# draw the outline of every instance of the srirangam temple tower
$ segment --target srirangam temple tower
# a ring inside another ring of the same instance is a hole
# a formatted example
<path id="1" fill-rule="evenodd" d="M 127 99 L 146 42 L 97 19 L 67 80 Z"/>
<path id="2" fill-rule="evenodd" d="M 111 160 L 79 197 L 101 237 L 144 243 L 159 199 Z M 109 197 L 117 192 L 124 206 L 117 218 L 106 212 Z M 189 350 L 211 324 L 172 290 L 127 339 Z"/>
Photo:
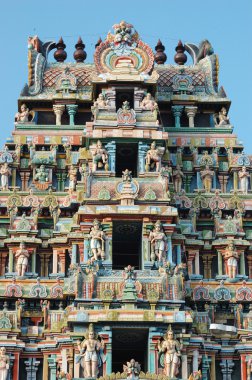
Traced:
<path id="1" fill-rule="evenodd" d="M 98 377 L 102 380 L 129 379 L 173 379 L 250 380 L 252 375 L 252 235 L 251 156 L 244 154 L 244 148 L 235 135 L 228 114 L 230 103 L 223 88 L 218 85 L 219 59 L 208 40 L 202 41 L 199 46 L 179 41 L 174 59 L 176 64 L 166 64 L 165 48 L 159 39 L 154 51 L 139 36 L 132 25 L 123 21 L 113 26 L 114 32 L 96 43 L 93 64 L 86 64 L 85 44 L 79 38 L 72 63 L 65 63 L 67 56 L 64 41 L 43 43 L 37 36 L 28 38 L 28 80 L 19 97 L 14 131 L 0 153 L 1 190 L 0 195 L 1 228 L 0 233 L 0 380 L 94 379 Z M 56 61 L 52 63 L 47 60 L 52 49 Z M 185 65 L 189 56 L 192 64 Z"/>

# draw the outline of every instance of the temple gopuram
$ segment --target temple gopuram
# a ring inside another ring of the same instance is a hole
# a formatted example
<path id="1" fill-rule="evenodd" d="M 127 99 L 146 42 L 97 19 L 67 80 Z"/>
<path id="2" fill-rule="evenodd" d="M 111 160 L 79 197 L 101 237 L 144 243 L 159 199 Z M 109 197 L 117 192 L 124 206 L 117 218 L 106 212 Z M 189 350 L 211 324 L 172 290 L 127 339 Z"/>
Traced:
<path id="1" fill-rule="evenodd" d="M 218 57 L 209 41 L 205 40 L 198 44 L 178 42 L 173 63 L 167 64 L 164 44 L 159 40 L 154 49 L 142 41 L 132 24 L 122 21 L 115 25 L 104 41 L 99 39 L 95 47 L 93 64 L 86 64 L 85 45 L 80 37 L 76 44 L 72 63 L 67 62 L 66 46 L 63 40 L 42 42 L 37 36 L 28 39 L 28 80 L 19 97 L 13 132 L 0 152 L 0 370 L 0 380 L 68 380 L 72 379 L 129 380 L 197 380 L 252 380 L 252 156 L 245 154 L 243 145 L 234 133 L 228 113 L 231 102 L 218 82 L 219 68 Z M 55 59 L 54 63 L 48 58 L 50 51 Z"/>

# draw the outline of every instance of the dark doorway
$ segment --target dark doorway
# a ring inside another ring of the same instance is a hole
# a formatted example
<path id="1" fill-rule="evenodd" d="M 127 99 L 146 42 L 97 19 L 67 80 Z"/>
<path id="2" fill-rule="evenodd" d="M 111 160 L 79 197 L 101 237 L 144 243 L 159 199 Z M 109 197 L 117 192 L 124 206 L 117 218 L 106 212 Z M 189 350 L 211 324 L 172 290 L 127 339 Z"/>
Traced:
<path id="1" fill-rule="evenodd" d="M 122 106 L 124 101 L 128 101 L 129 103 L 130 108 L 134 109 L 134 89 L 130 90 L 131 89 L 124 89 L 126 90 L 121 89 L 116 91 L 116 110 L 123 107 Z"/>
<path id="2" fill-rule="evenodd" d="M 147 360 L 148 354 L 148 329 L 142 329 L 132 328 L 130 329 L 113 329 L 112 336 L 113 341 L 112 348 L 112 371 L 116 373 L 118 372 L 122 372 L 123 366 L 128 361 L 134 359 L 141 364 L 141 369 L 143 372 L 147 372 L 148 368 L 147 369 L 148 364 Z"/>
<path id="3" fill-rule="evenodd" d="M 113 265 L 113 269 L 122 269 L 127 266 L 130 265 L 135 267 L 135 269 L 141 269 L 141 256 L 142 234 L 142 222 L 122 221 L 114 221 L 113 224 L 113 239 L 112 248 L 113 256 L 112 261 Z"/>
<path id="4" fill-rule="evenodd" d="M 138 151 L 138 144 L 136 143 L 131 143 L 127 144 L 123 143 L 125 144 L 116 144 L 116 177 L 120 177 L 122 176 L 122 172 L 126 169 L 132 171 L 132 177 L 137 177 L 137 173 Z"/>

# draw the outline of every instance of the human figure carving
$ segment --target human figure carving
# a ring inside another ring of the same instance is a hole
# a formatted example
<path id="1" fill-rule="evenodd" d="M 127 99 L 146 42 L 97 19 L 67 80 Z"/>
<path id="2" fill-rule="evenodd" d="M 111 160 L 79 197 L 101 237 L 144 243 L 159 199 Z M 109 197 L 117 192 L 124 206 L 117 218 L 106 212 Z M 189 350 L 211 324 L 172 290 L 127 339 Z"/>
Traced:
<path id="1" fill-rule="evenodd" d="M 159 340 L 158 345 L 158 349 L 160 353 L 164 353 L 164 372 L 166 376 L 172 379 L 176 378 L 177 374 L 178 374 L 180 365 L 181 347 L 180 343 L 176 340 L 174 339 L 174 335 L 170 325 L 169 327 L 161 342 Z"/>
<path id="2" fill-rule="evenodd" d="M 230 242 L 230 243 L 224 252 L 224 258 L 226 266 L 226 276 L 227 274 L 229 278 L 235 278 L 237 273 L 238 265 L 238 261 L 239 257 L 238 253 L 235 249 L 234 243 L 232 242 Z"/>
<path id="3" fill-rule="evenodd" d="M 40 168 L 36 169 L 36 172 L 34 180 L 39 182 L 40 183 L 44 183 L 49 181 L 48 174 L 49 174 L 49 170 L 45 168 L 45 165 L 41 165 Z"/>
<path id="4" fill-rule="evenodd" d="M 135 380 L 139 379 L 139 375 L 141 370 L 141 367 L 139 363 L 134 360 L 136 359 L 131 359 L 130 361 L 125 364 L 127 365 L 123 365 L 123 372 L 127 374 L 127 379 L 130 380 Z"/>
<path id="5" fill-rule="evenodd" d="M 99 359 L 99 352 L 103 349 L 104 345 L 103 341 L 98 340 L 97 334 L 95 334 L 93 324 L 90 324 L 84 340 L 83 342 L 79 341 L 77 343 L 78 348 L 80 352 L 80 358 L 84 358 L 81 361 L 81 365 L 84 370 L 84 374 L 85 378 L 97 378 L 98 373 Z"/>
<path id="6" fill-rule="evenodd" d="M 156 172 L 158 172 L 160 171 L 161 163 L 161 154 L 158 148 L 156 148 L 156 144 L 155 141 L 151 143 L 151 147 L 150 148 L 147 152 L 146 157 L 146 171 L 149 172 L 152 167 L 154 167 Z"/>
<path id="7" fill-rule="evenodd" d="M 16 268 L 18 273 L 18 276 L 24 276 L 28 266 L 28 262 L 29 256 L 30 256 L 28 251 L 25 247 L 25 243 L 23 242 L 20 243 L 20 248 L 16 251 L 15 256 L 15 257 L 17 260 Z"/>
<path id="8" fill-rule="evenodd" d="M 30 121 L 28 119 L 30 112 L 26 105 L 27 104 L 22 104 L 20 110 L 20 112 L 16 113 L 15 118 L 17 122 L 22 122 L 22 123 Z"/>
<path id="9" fill-rule="evenodd" d="M 98 97 L 94 103 L 94 107 L 101 108 L 106 108 L 108 105 L 108 101 L 105 100 L 105 97 L 101 92 L 98 96 Z"/>
<path id="10" fill-rule="evenodd" d="M 153 112 L 154 110 L 158 108 L 158 106 L 154 99 L 150 93 L 147 93 L 140 104 L 140 107 L 144 109 L 145 110 L 149 110 Z"/>
<path id="11" fill-rule="evenodd" d="M 1 347 L 0 350 L 0 380 L 7 380 L 9 369 L 9 363 L 10 361 L 9 357 L 6 353 L 6 349 L 5 347 Z"/>
<path id="12" fill-rule="evenodd" d="M 103 261 L 105 258 L 105 243 L 106 237 L 100 226 L 100 223 L 96 218 L 93 222 L 93 227 L 92 227 L 89 235 L 90 239 L 90 248 L 92 253 L 92 257 L 91 261 L 97 261 L 100 257 Z"/>
<path id="13" fill-rule="evenodd" d="M 180 167 L 180 165 L 177 165 L 175 170 L 173 172 L 173 177 L 174 187 L 175 193 L 180 193 L 182 188 L 183 179 L 184 175 Z"/>
<path id="14" fill-rule="evenodd" d="M 239 180 L 239 184 L 240 190 L 241 190 L 243 194 L 247 194 L 248 192 L 249 180 L 250 174 L 246 171 L 246 167 L 244 165 L 241 170 L 238 173 Z"/>
<path id="15" fill-rule="evenodd" d="M 219 113 L 214 115 L 214 121 L 216 126 L 221 126 L 230 125 L 230 121 L 228 116 L 227 115 L 227 111 L 225 107 L 222 107 L 220 112 Z"/>
<path id="16" fill-rule="evenodd" d="M 69 179 L 69 189 L 73 190 L 74 191 L 76 186 L 77 178 L 77 168 L 75 168 L 72 164 L 69 169 L 68 175 Z"/>
<path id="17" fill-rule="evenodd" d="M 149 240 L 151 244 L 151 258 L 153 262 L 157 257 L 159 263 L 165 261 L 166 257 L 165 258 L 166 249 L 166 245 L 167 239 L 165 234 L 163 231 L 162 225 L 160 221 L 157 221 L 154 226 L 154 230 L 150 232 L 149 239 Z"/>
<path id="18" fill-rule="evenodd" d="M 1 187 L 3 191 L 8 190 L 9 184 L 9 178 L 11 174 L 11 170 L 8 165 L 9 164 L 5 162 L 1 167 L 0 169 L 1 179 Z"/>
<path id="19" fill-rule="evenodd" d="M 108 152 L 104 149 L 100 140 L 98 140 L 96 146 L 96 148 L 93 153 L 93 171 L 94 173 L 97 169 L 98 168 L 104 168 L 107 172 L 108 168 Z"/>
<path id="20" fill-rule="evenodd" d="M 214 171 L 210 170 L 209 166 L 207 165 L 206 165 L 204 170 L 200 171 L 200 175 L 203 183 L 203 186 L 206 192 L 211 192 L 212 184 L 212 179 L 214 175 Z"/>

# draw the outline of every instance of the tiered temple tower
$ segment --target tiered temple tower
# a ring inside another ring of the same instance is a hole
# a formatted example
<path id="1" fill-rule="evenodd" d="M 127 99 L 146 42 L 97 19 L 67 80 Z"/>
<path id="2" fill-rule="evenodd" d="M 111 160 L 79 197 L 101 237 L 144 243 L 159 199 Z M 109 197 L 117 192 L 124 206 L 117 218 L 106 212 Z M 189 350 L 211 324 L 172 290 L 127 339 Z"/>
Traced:
<path id="1" fill-rule="evenodd" d="M 0 348 L 0 379 L 5 380 L 31 380 L 97 378 L 104 380 L 123 379 L 235 379 L 250 380 L 252 372 L 252 232 L 251 157 L 245 154 L 227 114 L 231 104 L 223 88 L 218 86 L 218 58 L 207 39 L 199 45 L 178 43 L 173 64 L 166 64 L 165 48 L 159 39 L 154 52 L 139 36 L 132 25 L 122 22 L 113 27 L 115 31 L 96 43 L 93 64 L 86 64 L 85 44 L 78 39 L 73 63 L 66 63 L 66 47 L 62 39 L 44 43 L 36 36 L 28 40 L 28 81 L 19 98 L 14 131 L 0 153 L 1 190 L 0 195 Z M 48 54 L 54 49 L 55 63 L 48 62 Z M 190 56 L 192 64 L 184 65 Z"/>

